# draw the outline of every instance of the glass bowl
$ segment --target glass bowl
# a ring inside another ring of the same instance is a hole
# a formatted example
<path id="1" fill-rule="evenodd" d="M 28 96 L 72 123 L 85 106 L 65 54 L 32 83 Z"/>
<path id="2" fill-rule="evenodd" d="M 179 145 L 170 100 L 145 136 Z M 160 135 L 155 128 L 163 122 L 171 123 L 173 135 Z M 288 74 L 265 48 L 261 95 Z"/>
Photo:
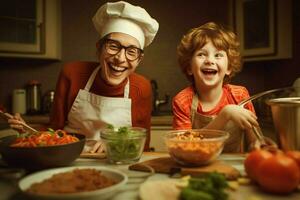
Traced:
<path id="1" fill-rule="evenodd" d="M 196 166 L 207 165 L 213 161 L 219 156 L 223 149 L 225 141 L 229 138 L 229 133 L 224 131 L 217 130 L 199 129 L 194 129 L 192 130 L 176 130 L 168 132 L 165 137 L 165 142 L 169 153 L 172 158 L 178 163 L 182 165 L 191 167 Z"/>
<path id="2" fill-rule="evenodd" d="M 128 164 L 136 162 L 140 159 L 144 148 L 146 137 L 146 129 L 138 127 L 123 127 L 115 129 L 102 129 L 100 132 L 100 136 L 105 145 L 106 153 L 107 158 L 110 163 L 119 164 Z"/>

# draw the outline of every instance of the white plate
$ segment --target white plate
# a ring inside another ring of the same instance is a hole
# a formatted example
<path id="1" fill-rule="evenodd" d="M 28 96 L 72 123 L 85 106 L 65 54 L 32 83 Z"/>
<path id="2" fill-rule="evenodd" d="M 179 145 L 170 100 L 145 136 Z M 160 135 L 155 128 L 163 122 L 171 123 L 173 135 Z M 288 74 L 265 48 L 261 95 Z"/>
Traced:
<path id="1" fill-rule="evenodd" d="M 19 182 L 19 188 L 26 194 L 33 198 L 41 200 L 41 199 L 46 200 L 60 200 L 58 199 L 64 200 L 71 199 L 73 200 L 78 199 L 106 199 L 116 194 L 116 191 L 120 189 L 127 183 L 128 179 L 127 175 L 122 172 L 118 170 L 111 169 L 106 167 L 96 166 L 79 166 L 77 167 L 67 167 L 51 169 L 38 172 L 34 173 L 23 178 Z M 100 170 L 102 174 L 118 182 L 118 183 L 108 187 L 101 189 L 92 191 L 84 192 L 73 193 L 63 194 L 33 194 L 25 191 L 34 183 L 40 182 L 50 177 L 55 174 L 63 172 L 71 171 L 75 169 L 87 169 L 85 168 Z"/>
<path id="2" fill-rule="evenodd" d="M 152 181 L 147 181 L 140 186 L 139 191 L 139 196 L 141 200 L 154 200 L 152 199 L 159 200 L 177 200 L 179 197 L 180 192 L 180 188 L 178 187 L 179 181 L 177 180 L 156 180 Z"/>

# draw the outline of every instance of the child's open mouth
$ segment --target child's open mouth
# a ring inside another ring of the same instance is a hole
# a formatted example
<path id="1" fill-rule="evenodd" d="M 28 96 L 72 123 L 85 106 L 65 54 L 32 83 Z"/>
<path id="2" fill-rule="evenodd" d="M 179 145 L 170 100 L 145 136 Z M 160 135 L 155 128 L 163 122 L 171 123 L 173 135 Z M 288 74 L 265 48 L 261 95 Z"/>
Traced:
<path id="1" fill-rule="evenodd" d="M 217 74 L 217 70 L 211 69 L 202 69 L 201 72 L 206 75 L 213 75 Z"/>

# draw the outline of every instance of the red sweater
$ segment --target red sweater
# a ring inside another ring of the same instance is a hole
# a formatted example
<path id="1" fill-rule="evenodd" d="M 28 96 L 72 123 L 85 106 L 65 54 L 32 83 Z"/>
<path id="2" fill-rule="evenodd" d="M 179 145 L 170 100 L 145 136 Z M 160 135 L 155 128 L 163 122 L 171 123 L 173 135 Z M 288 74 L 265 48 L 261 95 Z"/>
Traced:
<path id="1" fill-rule="evenodd" d="M 53 107 L 50 118 L 50 125 L 55 129 L 62 129 L 65 125 L 70 110 L 79 90 L 84 88 L 89 78 L 93 71 L 99 64 L 95 62 L 73 62 L 65 65 L 60 73 L 56 87 Z M 135 73 L 134 73 L 129 76 L 130 84 L 129 98 L 130 97 L 132 101 L 131 112 L 132 122 L 132 126 L 137 127 L 142 127 L 147 129 L 147 137 L 145 146 L 145 150 L 149 150 L 150 136 L 152 91 L 150 82 L 144 77 Z M 105 83 L 100 77 L 100 69 L 91 88 L 90 92 L 98 95 L 110 97 L 124 97 L 124 90 L 127 80 L 125 80 L 120 84 L 116 86 L 112 86 Z"/>

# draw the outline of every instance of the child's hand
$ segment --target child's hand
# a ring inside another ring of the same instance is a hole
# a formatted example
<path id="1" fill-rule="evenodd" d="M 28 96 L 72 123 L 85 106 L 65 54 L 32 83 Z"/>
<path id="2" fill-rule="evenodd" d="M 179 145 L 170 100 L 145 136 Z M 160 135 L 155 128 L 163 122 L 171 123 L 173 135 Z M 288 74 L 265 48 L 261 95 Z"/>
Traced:
<path id="1" fill-rule="evenodd" d="M 259 140 L 254 140 L 249 146 L 249 151 L 256 149 L 277 149 L 278 147 L 278 146 L 275 141 L 274 142 L 271 138 L 267 137 L 264 137 L 264 142 L 265 140 L 266 144 L 261 144 Z"/>
<path id="2" fill-rule="evenodd" d="M 18 113 L 16 113 L 12 119 L 8 119 L 8 122 L 11 128 L 14 129 L 19 132 L 22 133 L 26 132 L 23 125 L 25 122 L 22 118 L 20 114 Z"/>
<path id="3" fill-rule="evenodd" d="M 248 129 L 252 129 L 253 126 L 259 126 L 256 115 L 252 112 L 240 106 L 236 105 L 226 105 L 219 114 L 227 119 L 227 121 L 231 120 L 237 125 L 241 128 L 245 130 Z"/>

